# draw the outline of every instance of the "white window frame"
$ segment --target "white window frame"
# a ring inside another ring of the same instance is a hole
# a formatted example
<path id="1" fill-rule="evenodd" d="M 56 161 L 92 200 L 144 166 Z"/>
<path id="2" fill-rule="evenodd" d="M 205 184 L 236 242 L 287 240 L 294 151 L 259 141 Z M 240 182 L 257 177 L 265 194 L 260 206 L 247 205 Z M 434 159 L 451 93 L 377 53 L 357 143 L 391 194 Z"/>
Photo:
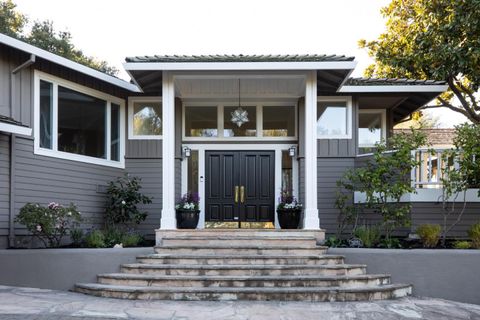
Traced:
<path id="1" fill-rule="evenodd" d="M 34 73 L 34 154 L 68 160 L 119 168 L 125 168 L 125 101 L 119 98 L 75 83 L 37 70 Z M 58 85 L 106 101 L 106 115 L 107 123 L 105 137 L 107 142 L 105 146 L 107 159 L 99 158 L 71 153 L 58 150 Z M 52 149 L 49 149 L 40 147 L 40 79 L 52 83 L 53 87 L 52 116 Z M 120 123 L 119 128 L 120 140 L 119 161 L 110 160 L 111 154 L 111 129 L 110 112 L 112 103 L 120 106 L 119 119 Z"/>
<path id="2" fill-rule="evenodd" d="M 317 127 L 314 129 L 317 134 L 317 139 L 327 140 L 330 139 L 352 139 L 352 123 L 353 125 L 352 116 L 353 112 L 352 111 L 352 96 L 322 96 L 317 98 L 317 109 L 318 107 L 318 102 L 345 102 L 347 109 L 346 115 L 347 119 L 346 120 L 346 125 L 347 133 L 340 135 L 318 135 Z M 316 122 L 318 127 L 318 121 L 319 115 L 317 115 L 317 120 Z"/>
<path id="3" fill-rule="evenodd" d="M 386 138 L 386 110 L 384 109 L 359 109 L 358 115 L 359 119 L 361 114 L 380 114 L 381 116 L 381 137 L 384 141 Z M 358 143 L 358 148 L 370 148 L 375 147 L 375 145 L 367 144 L 360 144 L 360 135 L 358 131 L 357 135 Z M 357 130 L 359 131 L 360 130 L 360 126 L 358 126 Z"/>
<path id="4" fill-rule="evenodd" d="M 194 101 L 190 102 L 184 102 L 182 105 L 182 140 L 185 141 L 298 141 L 298 103 L 295 101 L 269 101 L 247 101 L 241 104 L 244 106 L 256 106 L 256 127 L 257 135 L 249 137 L 224 137 L 224 107 L 233 107 L 238 106 L 238 102 L 233 101 L 217 102 L 198 102 Z M 294 108 L 295 120 L 295 127 L 294 136 L 278 137 L 263 137 L 263 106 L 289 106 Z M 194 137 L 186 136 L 185 131 L 185 108 L 187 107 L 213 107 L 217 107 L 217 127 L 218 133 L 217 137 Z"/>
<path id="5" fill-rule="evenodd" d="M 162 96 L 149 96 L 145 97 L 129 97 L 128 100 L 128 140 L 161 140 L 163 137 L 163 109 Z M 161 119 L 162 123 L 162 135 L 134 135 L 133 125 L 134 109 L 134 102 L 156 102 L 160 103 L 162 110 L 162 115 Z"/>

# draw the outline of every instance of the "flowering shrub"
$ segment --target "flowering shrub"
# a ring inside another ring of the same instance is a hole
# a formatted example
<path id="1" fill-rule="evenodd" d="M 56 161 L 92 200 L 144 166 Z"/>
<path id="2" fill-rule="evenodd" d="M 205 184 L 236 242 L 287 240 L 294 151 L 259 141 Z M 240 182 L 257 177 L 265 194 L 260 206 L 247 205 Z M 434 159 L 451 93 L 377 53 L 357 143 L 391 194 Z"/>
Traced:
<path id="1" fill-rule="evenodd" d="M 137 205 L 141 203 L 144 204 L 148 204 L 152 202 L 151 198 L 140 193 L 141 186 L 140 184 L 141 178 L 125 176 L 126 177 L 119 178 L 115 181 L 110 182 L 107 189 L 108 199 L 107 198 L 106 216 L 108 225 L 122 224 L 127 225 L 133 223 L 138 224 L 146 219 L 147 213 L 138 209 Z"/>
<path id="2" fill-rule="evenodd" d="M 279 200 L 279 205 L 278 203 L 277 209 L 282 210 L 301 210 L 302 208 L 302 204 L 297 200 L 295 196 L 292 195 L 290 191 L 284 190 L 281 193 Z"/>
<path id="3" fill-rule="evenodd" d="M 62 238 L 81 221 L 81 216 L 75 205 L 73 203 L 66 207 L 54 202 L 52 202 L 46 207 L 36 204 L 28 203 L 21 208 L 20 212 L 15 221 L 26 226 L 26 227 L 35 237 L 39 238 L 46 247 L 59 247 L 61 243 Z"/>
<path id="4" fill-rule="evenodd" d="M 187 192 L 187 193 L 183 195 L 177 203 L 175 207 L 178 211 L 178 209 L 189 210 L 199 210 L 199 206 L 200 198 L 197 192 Z"/>

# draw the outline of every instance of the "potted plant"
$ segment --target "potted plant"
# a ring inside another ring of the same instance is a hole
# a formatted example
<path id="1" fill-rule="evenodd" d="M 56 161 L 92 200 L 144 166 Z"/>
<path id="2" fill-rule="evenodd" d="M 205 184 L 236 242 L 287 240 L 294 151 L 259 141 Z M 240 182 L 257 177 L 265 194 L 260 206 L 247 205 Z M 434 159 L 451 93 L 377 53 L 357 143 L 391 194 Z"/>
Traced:
<path id="1" fill-rule="evenodd" d="M 199 209 L 199 203 L 200 199 L 198 193 L 188 192 L 182 196 L 176 205 L 176 211 L 177 229 L 195 229 L 198 223 L 200 210 Z"/>
<path id="2" fill-rule="evenodd" d="M 302 204 L 288 191 L 282 191 L 277 208 L 278 221 L 282 229 L 297 229 L 299 226 L 302 210 Z"/>

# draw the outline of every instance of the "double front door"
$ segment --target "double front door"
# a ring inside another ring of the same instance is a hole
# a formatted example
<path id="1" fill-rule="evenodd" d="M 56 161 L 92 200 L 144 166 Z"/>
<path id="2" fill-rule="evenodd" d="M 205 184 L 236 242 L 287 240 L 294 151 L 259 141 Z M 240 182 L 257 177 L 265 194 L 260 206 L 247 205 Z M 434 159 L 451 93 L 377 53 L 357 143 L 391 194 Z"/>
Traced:
<path id="1" fill-rule="evenodd" d="M 275 156 L 274 151 L 206 151 L 205 156 L 206 161 L 205 176 L 205 218 L 207 222 L 274 222 L 274 208 Z"/>

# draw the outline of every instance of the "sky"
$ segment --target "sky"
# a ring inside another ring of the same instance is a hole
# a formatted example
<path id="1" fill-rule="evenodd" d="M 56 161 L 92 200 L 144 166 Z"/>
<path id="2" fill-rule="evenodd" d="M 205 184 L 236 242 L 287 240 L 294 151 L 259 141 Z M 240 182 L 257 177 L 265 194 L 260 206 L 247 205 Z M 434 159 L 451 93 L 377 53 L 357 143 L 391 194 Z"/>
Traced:
<path id="1" fill-rule="evenodd" d="M 358 64 L 352 76 L 362 76 L 363 70 L 372 62 L 365 50 L 359 49 L 357 42 L 361 39 L 374 40 L 385 28 L 385 21 L 379 10 L 388 4 L 390 0 L 293 0 L 289 1 L 249 0 L 236 1 L 222 0 L 84 0 L 77 1 L 57 0 L 14 0 L 19 11 L 27 15 L 30 20 L 52 20 L 56 30 L 66 30 L 71 32 L 73 43 L 86 54 L 107 61 L 121 71 L 119 75 L 122 79 L 130 80 L 122 67 L 125 57 L 138 55 L 193 54 L 338 54 L 356 57 Z M 439 114 L 442 126 L 449 126 L 464 120 L 453 113 L 435 111 Z"/>

